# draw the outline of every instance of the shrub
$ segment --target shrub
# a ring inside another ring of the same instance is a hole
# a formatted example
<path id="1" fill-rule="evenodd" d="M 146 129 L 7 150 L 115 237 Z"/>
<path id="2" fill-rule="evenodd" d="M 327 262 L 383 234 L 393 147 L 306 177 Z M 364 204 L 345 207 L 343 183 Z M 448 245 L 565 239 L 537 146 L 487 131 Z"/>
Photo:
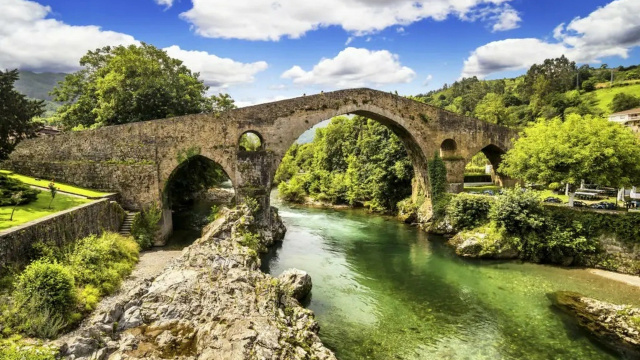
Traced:
<path id="1" fill-rule="evenodd" d="M 510 234 L 521 235 L 532 231 L 536 231 L 542 229 L 544 225 L 544 219 L 543 208 L 538 193 L 533 191 L 518 189 L 505 190 L 504 193 L 496 197 L 495 202 L 489 214 L 489 218 L 507 230 Z"/>
<path id="2" fill-rule="evenodd" d="M 474 228 L 487 222 L 488 214 L 490 210 L 492 201 L 490 197 L 484 196 L 465 194 L 458 194 L 457 196 L 453 197 L 446 210 L 454 228 L 461 230 Z"/>
<path id="3" fill-rule="evenodd" d="M 162 209 L 156 204 L 152 205 L 135 216 L 132 224 L 131 233 L 134 238 L 142 250 L 151 248 L 155 241 L 156 235 L 159 229 L 159 222 L 162 217 Z"/>
<path id="4" fill-rule="evenodd" d="M 37 200 L 37 196 L 40 192 L 39 190 L 33 189 L 19 180 L 13 179 L 3 174 L 0 174 L 0 206 L 5 206 L 16 205 L 11 197 L 20 192 L 22 193 L 21 199 L 17 205 L 24 205 Z"/>
<path id="5" fill-rule="evenodd" d="M 437 198 L 432 198 L 432 203 L 433 217 L 438 218 L 443 218 L 446 214 L 446 210 L 452 198 L 452 194 L 447 193 L 443 193 Z"/>
<path id="6" fill-rule="evenodd" d="M 53 348 L 39 346 L 35 346 L 31 344 L 27 346 L 19 346 L 13 342 L 8 342 L 10 343 L 0 345 L 0 359 L 7 360 L 55 360 L 58 352 Z"/>
<path id="7" fill-rule="evenodd" d="M 121 279 L 130 273 L 138 259 L 139 247 L 134 240 L 115 233 L 108 233 L 104 232 L 100 237 L 92 236 L 79 240 L 68 259 L 71 270 L 79 286 L 91 285 L 103 295 L 112 293 L 120 283 Z M 84 290 L 90 292 L 85 294 L 85 298 L 92 290 Z"/>
<path id="8" fill-rule="evenodd" d="M 38 260 L 27 266 L 24 271 L 19 277 L 14 293 L 14 298 L 18 304 L 32 304 L 35 306 L 41 306 L 50 310 L 66 314 L 76 304 L 75 289 L 75 282 L 72 273 L 68 267 L 61 264 Z"/>
<path id="9" fill-rule="evenodd" d="M 219 217 L 220 207 L 219 205 L 213 205 L 210 210 L 210 212 L 208 216 L 207 215 L 207 220 L 209 223 L 214 221 Z"/>
<path id="10" fill-rule="evenodd" d="M 301 175 L 294 175 L 290 180 L 286 182 L 282 182 L 278 185 L 278 189 L 279 195 L 284 200 L 296 203 L 304 203 L 307 194 L 306 183 L 306 177 Z"/>

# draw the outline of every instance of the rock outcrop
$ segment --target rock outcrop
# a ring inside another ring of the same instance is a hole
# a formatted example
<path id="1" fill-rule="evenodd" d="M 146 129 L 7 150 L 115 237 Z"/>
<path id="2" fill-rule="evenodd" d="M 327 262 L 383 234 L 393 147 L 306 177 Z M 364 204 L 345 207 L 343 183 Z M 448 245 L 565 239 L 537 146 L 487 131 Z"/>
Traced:
<path id="1" fill-rule="evenodd" d="M 630 359 L 640 359 L 640 309 L 622 305 L 617 305 L 585 297 L 577 293 L 560 291 L 548 295 L 555 306 L 571 316 L 581 327 L 590 333 L 593 337 L 604 345 Z"/>
<path id="2" fill-rule="evenodd" d="M 300 300 L 304 299 L 310 292 L 312 288 L 312 280 L 309 274 L 303 271 L 296 269 L 288 269 L 283 272 L 278 278 L 284 291 L 295 299 Z"/>
<path id="3" fill-rule="evenodd" d="M 283 224 L 274 225 L 271 236 L 263 236 L 253 225 L 253 218 L 246 206 L 236 210 L 224 210 L 223 216 L 203 230 L 204 236 L 183 251 L 182 255 L 169 265 L 155 278 L 147 279 L 105 309 L 98 310 L 72 337 L 60 339 L 61 352 L 66 359 L 201 359 L 324 359 L 331 360 L 336 359 L 331 351 L 324 347 L 317 335 L 319 327 L 311 311 L 303 308 L 292 298 L 289 286 L 282 286 L 281 281 L 259 271 L 258 252 L 266 248 L 266 241 L 280 240 L 284 234 Z"/>
<path id="4" fill-rule="evenodd" d="M 510 244 L 503 239 L 478 231 L 465 231 L 457 234 L 448 241 L 449 245 L 453 246 L 457 255 L 470 258 L 497 259 L 517 259 L 520 253 Z"/>

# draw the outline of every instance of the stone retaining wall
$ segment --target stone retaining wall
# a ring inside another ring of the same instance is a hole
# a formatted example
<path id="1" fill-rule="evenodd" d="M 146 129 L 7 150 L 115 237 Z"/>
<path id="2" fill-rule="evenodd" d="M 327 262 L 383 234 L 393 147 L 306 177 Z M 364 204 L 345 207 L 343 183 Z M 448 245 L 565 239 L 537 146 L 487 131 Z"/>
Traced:
<path id="1" fill-rule="evenodd" d="M 40 242 L 61 247 L 74 242 L 78 239 L 94 234 L 99 234 L 105 231 L 118 231 L 126 214 L 118 203 L 105 199 L 83 205 L 61 212 L 18 226 L 0 232 L 0 271 L 9 266 L 15 266 L 19 267 L 27 265 L 34 256 L 35 252 L 33 245 Z"/>

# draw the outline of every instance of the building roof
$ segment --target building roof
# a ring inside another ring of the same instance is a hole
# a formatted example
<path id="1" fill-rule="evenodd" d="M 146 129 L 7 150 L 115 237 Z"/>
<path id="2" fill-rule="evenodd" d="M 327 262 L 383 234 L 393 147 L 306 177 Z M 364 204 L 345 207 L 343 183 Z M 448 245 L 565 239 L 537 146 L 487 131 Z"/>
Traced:
<path id="1" fill-rule="evenodd" d="M 609 116 L 627 115 L 640 113 L 640 108 L 634 108 L 636 109 L 632 109 L 624 111 L 611 114 Z"/>

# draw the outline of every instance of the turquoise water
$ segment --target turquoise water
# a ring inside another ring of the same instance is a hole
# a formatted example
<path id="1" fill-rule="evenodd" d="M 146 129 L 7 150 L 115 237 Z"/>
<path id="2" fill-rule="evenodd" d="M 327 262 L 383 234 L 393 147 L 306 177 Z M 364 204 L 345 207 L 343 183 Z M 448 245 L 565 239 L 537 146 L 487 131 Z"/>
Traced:
<path id="1" fill-rule="evenodd" d="M 617 359 L 591 341 L 581 331 L 552 309 L 545 294 L 558 290 L 573 290 L 601 300 L 640 305 L 640 289 L 608 280 L 579 269 L 570 270 L 546 266 L 513 262 L 467 261 L 457 257 L 437 238 L 394 220 L 357 211 L 340 211 L 292 207 L 274 200 L 273 205 L 278 207 L 288 230 L 282 246 L 274 249 L 263 259 L 263 270 L 277 276 L 285 269 L 293 267 L 307 271 L 313 278 L 313 290 L 305 305 L 315 312 L 321 328 L 320 337 L 342 360 L 355 359 Z"/>

